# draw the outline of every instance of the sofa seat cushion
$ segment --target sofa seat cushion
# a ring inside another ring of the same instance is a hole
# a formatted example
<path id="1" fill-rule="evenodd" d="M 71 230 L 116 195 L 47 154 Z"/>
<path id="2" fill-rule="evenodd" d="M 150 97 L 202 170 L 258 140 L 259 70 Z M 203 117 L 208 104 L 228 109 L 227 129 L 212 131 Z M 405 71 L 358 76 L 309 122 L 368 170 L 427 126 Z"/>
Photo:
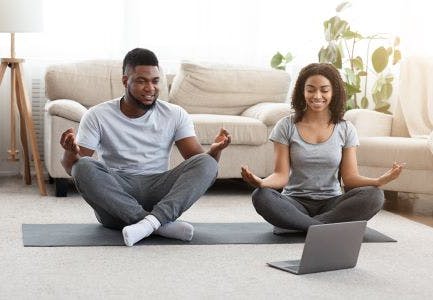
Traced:
<path id="1" fill-rule="evenodd" d="M 191 117 L 194 123 L 196 133 L 201 144 L 208 145 L 213 143 L 215 138 L 221 127 L 222 127 L 228 130 L 231 136 L 231 143 L 239 145 L 261 145 L 266 143 L 268 139 L 267 132 L 267 126 L 258 120 L 253 118 L 239 116 L 204 114 L 191 114 Z"/>
<path id="2" fill-rule="evenodd" d="M 84 106 L 77 102 L 72 100 L 64 99 L 58 99 L 60 100 L 48 101 L 45 106 L 45 112 L 52 116 L 58 116 L 72 121 L 79 122 L 84 114 L 88 110 Z"/>
<path id="3" fill-rule="evenodd" d="M 192 113 L 239 115 L 248 108 L 253 105 L 262 102 L 285 102 L 289 88 L 290 82 L 290 78 L 287 72 L 280 70 L 248 67 L 244 66 L 222 65 L 198 64 L 187 62 L 181 64 L 179 72 L 175 77 L 169 95 L 170 102 L 177 104 L 185 108 L 187 112 Z"/>
<path id="4" fill-rule="evenodd" d="M 380 167 L 387 167 L 391 168 L 394 162 L 405 162 L 406 164 L 405 168 L 415 170 L 429 170 L 433 171 L 433 153 L 429 150 L 428 139 L 399 137 L 361 137 L 357 156 L 359 165 L 363 166 Z"/>

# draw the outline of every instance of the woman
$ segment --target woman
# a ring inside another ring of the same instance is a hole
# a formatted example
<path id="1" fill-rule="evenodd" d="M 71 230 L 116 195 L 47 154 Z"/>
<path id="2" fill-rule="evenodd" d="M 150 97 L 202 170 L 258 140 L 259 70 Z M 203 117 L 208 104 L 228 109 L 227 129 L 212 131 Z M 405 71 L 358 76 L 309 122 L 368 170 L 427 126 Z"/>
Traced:
<path id="1" fill-rule="evenodd" d="M 303 68 L 298 77 L 292 95 L 292 103 L 295 113 L 280 120 L 271 133 L 270 139 L 274 144 L 275 166 L 272 174 L 262 179 L 252 173 L 247 166 L 242 166 L 241 173 L 244 181 L 257 188 L 252 195 L 253 204 L 257 212 L 267 221 L 275 226 L 274 233 L 281 233 L 288 229 L 307 231 L 310 225 L 371 219 L 381 208 L 384 201 L 384 194 L 378 187 L 383 185 L 398 177 L 402 170 L 403 163 L 394 163 L 391 169 L 378 178 L 370 178 L 359 175 L 357 165 L 356 148 L 359 144 L 356 130 L 351 122 L 343 120 L 346 96 L 343 82 L 338 72 L 331 64 L 313 63 Z M 340 174 L 348 192 L 343 194 L 339 180 Z M 276 189 L 284 188 L 280 194 Z"/>

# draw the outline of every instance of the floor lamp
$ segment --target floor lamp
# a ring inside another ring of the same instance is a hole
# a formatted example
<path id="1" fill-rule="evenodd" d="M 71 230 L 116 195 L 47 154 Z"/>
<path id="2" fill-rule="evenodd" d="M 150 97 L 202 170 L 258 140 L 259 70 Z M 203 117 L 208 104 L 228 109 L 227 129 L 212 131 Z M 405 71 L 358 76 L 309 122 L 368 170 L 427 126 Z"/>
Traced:
<path id="1" fill-rule="evenodd" d="M 22 65 L 25 60 L 15 57 L 15 33 L 20 32 L 35 32 L 42 31 L 42 0 L 0 0 L 0 32 L 5 32 L 10 33 L 11 39 L 11 53 L 10 58 L 1 58 L 0 77 L 0 87 L 4 74 L 9 67 L 11 71 L 11 104 L 10 108 L 11 128 L 11 143 L 8 151 L 10 160 L 18 160 L 18 154 L 15 137 L 16 130 L 15 123 L 16 107 L 18 110 L 20 121 L 20 136 L 23 152 L 22 157 L 24 161 L 24 179 L 27 184 L 31 184 L 29 143 L 34 163 L 39 189 L 41 195 L 47 195 L 43 174 L 42 165 L 38 149 L 29 100 L 25 86 Z"/>

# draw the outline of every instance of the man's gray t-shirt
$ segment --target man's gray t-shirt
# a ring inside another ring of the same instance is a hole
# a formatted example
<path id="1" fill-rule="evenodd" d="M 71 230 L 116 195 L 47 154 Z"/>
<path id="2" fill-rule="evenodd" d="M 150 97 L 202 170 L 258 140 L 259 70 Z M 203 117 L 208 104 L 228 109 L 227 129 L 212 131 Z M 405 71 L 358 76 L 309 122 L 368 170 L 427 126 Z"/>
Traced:
<path id="1" fill-rule="evenodd" d="M 338 173 L 342 155 L 342 149 L 352 147 L 358 146 L 359 142 L 356 130 L 352 123 L 344 120 L 336 124 L 330 137 L 325 141 L 321 143 L 313 144 L 304 141 L 300 135 L 294 122 L 294 116 L 292 115 L 278 121 L 271 133 L 269 138 L 271 141 L 281 143 L 289 146 L 290 164 L 290 172 L 289 181 L 282 193 L 285 195 L 320 200 L 337 196 L 342 194 L 338 177 Z"/>
<path id="2" fill-rule="evenodd" d="M 142 116 L 137 118 L 129 118 L 120 111 L 120 99 L 115 99 L 97 105 L 89 109 L 82 118 L 78 129 L 77 140 L 79 145 L 97 151 L 99 159 L 106 164 L 109 169 L 127 174 L 152 174 L 161 173 L 168 170 L 169 164 L 169 157 L 173 143 L 178 140 L 188 137 L 195 136 L 194 126 L 190 117 L 184 109 L 177 105 L 158 100 L 153 107 Z"/>

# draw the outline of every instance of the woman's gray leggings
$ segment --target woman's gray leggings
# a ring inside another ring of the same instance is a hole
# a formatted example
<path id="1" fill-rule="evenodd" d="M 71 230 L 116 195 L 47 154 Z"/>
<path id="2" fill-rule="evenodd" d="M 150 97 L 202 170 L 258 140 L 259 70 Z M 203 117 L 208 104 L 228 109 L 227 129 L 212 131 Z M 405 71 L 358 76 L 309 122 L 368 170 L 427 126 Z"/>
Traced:
<path id="1" fill-rule="evenodd" d="M 342 195 L 322 200 L 318 200 L 287 196 L 282 194 L 275 190 L 267 188 L 258 188 L 252 194 L 252 202 L 257 212 L 268 222 L 275 226 L 287 229 L 297 229 L 307 231 L 309 226 L 318 224 L 365 220 L 371 219 L 381 208 L 384 202 L 384 196 L 383 191 L 376 187 L 370 186 L 353 188 Z"/>

